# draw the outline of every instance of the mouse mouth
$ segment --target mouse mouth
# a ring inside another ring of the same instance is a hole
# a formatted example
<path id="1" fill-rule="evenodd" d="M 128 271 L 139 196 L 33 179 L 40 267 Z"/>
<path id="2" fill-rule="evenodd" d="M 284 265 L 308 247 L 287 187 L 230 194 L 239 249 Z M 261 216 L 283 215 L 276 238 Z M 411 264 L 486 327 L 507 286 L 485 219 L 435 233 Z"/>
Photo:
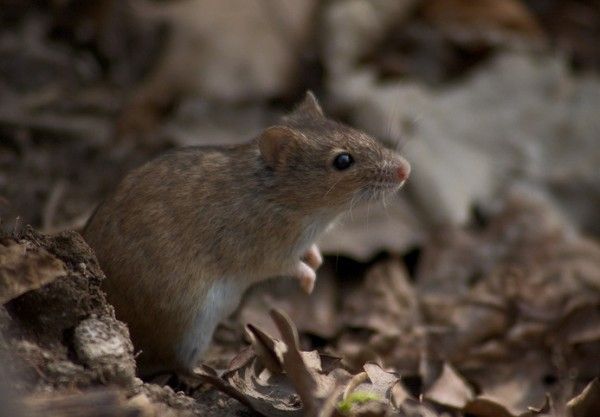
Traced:
<path id="1" fill-rule="evenodd" d="M 399 157 L 394 162 L 385 164 L 383 168 L 375 172 L 368 184 L 361 189 L 358 194 L 358 198 L 367 201 L 385 200 L 390 195 L 395 193 L 401 189 L 410 175 L 410 164 L 403 158 Z"/>
<path id="2" fill-rule="evenodd" d="M 387 180 L 374 182 L 373 185 L 375 188 L 388 189 L 399 189 L 405 184 L 406 180 L 404 179 L 402 180 Z"/>
<path id="3" fill-rule="evenodd" d="M 363 197 L 366 201 L 377 201 L 382 199 L 396 192 L 401 188 L 405 181 L 400 182 L 396 181 L 377 181 L 370 184 L 362 191 Z"/>

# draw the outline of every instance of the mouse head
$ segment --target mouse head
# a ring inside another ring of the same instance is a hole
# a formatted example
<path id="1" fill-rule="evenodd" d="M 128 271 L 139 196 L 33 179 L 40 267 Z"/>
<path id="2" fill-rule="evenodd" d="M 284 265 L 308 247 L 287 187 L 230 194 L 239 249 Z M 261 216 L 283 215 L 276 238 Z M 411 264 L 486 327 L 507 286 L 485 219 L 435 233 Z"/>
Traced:
<path id="1" fill-rule="evenodd" d="M 308 92 L 303 102 L 289 115 L 283 118 L 280 123 L 265 130 L 257 139 L 262 159 L 272 174 L 274 188 L 280 198 L 299 208 L 327 209 L 332 208 L 340 209 L 365 200 L 374 200 L 396 191 L 403 185 L 410 173 L 410 165 L 406 160 L 396 153 L 382 146 L 378 141 L 366 134 L 325 117 L 321 108 L 313 94 Z"/>

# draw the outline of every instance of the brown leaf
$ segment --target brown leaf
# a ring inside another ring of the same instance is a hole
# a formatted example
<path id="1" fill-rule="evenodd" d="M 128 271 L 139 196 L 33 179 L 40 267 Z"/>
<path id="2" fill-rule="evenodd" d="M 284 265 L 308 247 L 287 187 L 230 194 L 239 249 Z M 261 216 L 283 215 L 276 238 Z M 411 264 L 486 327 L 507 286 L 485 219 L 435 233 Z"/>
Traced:
<path id="1" fill-rule="evenodd" d="M 206 365 L 202 365 L 194 369 L 193 373 L 202 380 L 214 386 L 221 391 L 226 394 L 237 400 L 251 409 L 255 409 L 251 401 L 250 401 L 239 391 L 220 378 L 215 370 Z"/>
<path id="2" fill-rule="evenodd" d="M 66 274 L 66 269 L 64 263 L 42 248 L 34 248 L 30 247 L 25 243 L 20 243 L 10 239 L 5 239 L 0 242 L 0 304 L 3 304 L 29 291 L 34 290 L 43 286 Z"/>
<path id="3" fill-rule="evenodd" d="M 307 368 L 299 349 L 299 340 L 297 332 L 290 318 L 283 312 L 276 310 L 271 310 L 271 316 L 277 327 L 287 348 L 283 352 L 283 367 L 288 375 L 301 398 L 306 416 L 316 416 L 318 412 L 317 391 L 317 383 Z"/>
<path id="4" fill-rule="evenodd" d="M 556 340 L 562 343 L 577 344 L 594 342 L 600 340 L 600 304 L 595 300 L 585 304 L 580 305 L 574 308 L 563 318 L 554 331 Z"/>
<path id="5" fill-rule="evenodd" d="M 47 417 L 125 417 L 132 416 L 149 417 L 154 416 L 154 408 L 150 403 L 142 404 L 140 403 L 134 404 L 127 402 L 122 393 L 112 389 L 100 389 L 83 393 L 46 396 L 31 395 L 24 400 L 25 415 L 32 417 L 42 416 Z"/>
<path id="6" fill-rule="evenodd" d="M 263 365 L 273 373 L 282 373 L 281 361 L 277 353 L 276 348 L 277 344 L 276 340 L 251 324 L 248 324 L 246 327 L 252 346 L 257 357 L 261 359 Z"/>
<path id="7" fill-rule="evenodd" d="M 464 413 L 474 417 L 533 417 L 542 414 L 546 414 L 550 412 L 550 399 L 548 395 L 546 395 L 545 401 L 542 407 L 537 408 L 529 407 L 529 410 L 517 416 L 509 411 L 502 405 L 490 398 L 483 396 L 478 397 L 466 405 L 463 410 Z"/>
<path id="8" fill-rule="evenodd" d="M 513 415 L 518 415 L 526 411 L 530 406 L 539 404 L 544 402 L 548 387 L 543 384 L 544 378 L 548 375 L 552 375 L 556 372 L 547 353 L 532 351 L 517 353 L 508 360 L 484 363 L 477 372 L 472 371 L 468 372 L 469 379 L 475 382 L 481 391 L 481 396 L 489 400 L 497 402 Z"/>
<path id="9" fill-rule="evenodd" d="M 597 378 L 591 381 L 579 395 L 570 400 L 567 404 L 567 408 L 573 417 L 595 417 L 600 416 L 600 380 Z"/>
<path id="10" fill-rule="evenodd" d="M 419 300 L 409 279 L 406 269 L 399 259 L 391 259 L 379 263 L 369 270 L 360 289 L 345 299 L 345 322 L 352 326 L 388 333 L 409 327 L 417 323 L 421 320 L 419 308 Z M 365 299 L 369 299 L 370 303 L 365 303 Z"/>
<path id="11" fill-rule="evenodd" d="M 424 393 L 424 398 L 439 404 L 458 409 L 462 408 L 470 401 L 474 398 L 474 394 L 473 390 L 468 384 L 449 364 L 445 363 L 441 374 L 429 389 Z"/>
<path id="12" fill-rule="evenodd" d="M 365 362 L 378 360 L 383 357 L 387 363 L 394 364 L 401 372 L 412 371 L 419 359 L 421 340 L 418 330 L 423 319 L 421 311 L 420 299 L 409 279 L 406 269 L 400 259 L 391 259 L 378 263 L 368 270 L 365 279 L 360 288 L 344 297 L 342 321 L 350 331 L 342 335 L 338 344 L 346 362 L 358 370 Z M 357 336 L 355 329 L 367 330 Z"/>
<path id="13" fill-rule="evenodd" d="M 294 318 L 294 324 L 301 334 L 307 333 L 330 339 L 338 332 L 339 315 L 336 309 L 336 299 L 338 290 L 336 284 L 332 264 L 326 263 L 317 271 L 317 278 L 313 293 L 309 295 L 304 292 L 295 281 L 285 279 L 269 281 L 252 289 L 245 296 L 238 314 L 238 321 L 242 323 L 250 323 L 270 334 L 277 334 L 277 329 L 270 316 L 269 309 L 276 308 L 283 311 Z"/>
<path id="14" fill-rule="evenodd" d="M 448 35 L 463 41 L 477 42 L 483 40 L 491 42 L 499 35 L 514 35 L 533 40 L 541 39 L 542 33 L 541 29 L 535 18 L 523 3 L 518 0 L 480 0 L 476 1 L 464 0 L 433 0 L 425 3 L 424 12 L 425 18 L 445 31 Z"/>
<path id="15" fill-rule="evenodd" d="M 494 400 L 483 397 L 479 397 L 467 403 L 463 408 L 463 412 L 474 417 L 516 417 L 511 413 L 504 407 L 500 404 Z"/>
<path id="16" fill-rule="evenodd" d="M 278 340 L 252 325 L 247 326 L 254 339 L 253 347 L 255 355 L 249 358 L 246 350 L 242 351 L 239 358 L 232 359 L 232 367 L 220 377 L 213 369 L 205 366 L 195 369 L 195 374 L 226 394 L 238 400 L 253 410 L 266 416 L 275 417 L 317 416 L 324 404 L 336 401 L 331 398 L 339 387 L 350 379 L 347 372 L 339 367 L 339 359 L 326 355 L 321 355 L 316 352 L 300 352 L 298 345 L 298 336 L 297 331 L 290 319 L 283 312 L 273 310 L 271 315 L 282 336 L 282 340 Z"/>

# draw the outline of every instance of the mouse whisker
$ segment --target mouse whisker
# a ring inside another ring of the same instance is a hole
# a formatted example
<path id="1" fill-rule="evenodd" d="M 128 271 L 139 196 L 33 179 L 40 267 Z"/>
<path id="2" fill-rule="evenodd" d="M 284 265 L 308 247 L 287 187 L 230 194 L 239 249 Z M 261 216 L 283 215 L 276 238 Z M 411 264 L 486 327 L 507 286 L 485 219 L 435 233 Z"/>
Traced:
<path id="1" fill-rule="evenodd" d="M 360 196 L 357 192 L 352 198 L 350 202 L 350 204 L 348 212 L 350 219 L 353 220 L 353 210 L 352 212 L 355 203 L 358 197 L 360 197 Z"/>
<path id="2" fill-rule="evenodd" d="M 411 135 L 408 137 L 401 135 L 397 135 L 399 136 L 399 140 L 396 146 L 395 151 L 397 152 L 401 152 L 407 144 L 411 141 L 415 139 L 415 135 Z M 422 114 L 417 116 L 410 117 L 408 121 L 411 126 L 406 130 L 414 131 L 417 127 L 420 122 L 423 118 Z"/>
<path id="3" fill-rule="evenodd" d="M 323 196 L 324 199 L 333 189 L 336 185 L 338 185 L 343 178 L 340 178 L 331 186 Z"/>
<path id="4" fill-rule="evenodd" d="M 366 226 L 367 233 L 369 231 L 370 213 L 371 203 L 369 202 L 367 206 Z"/>
<path id="5" fill-rule="evenodd" d="M 350 203 L 350 207 L 348 211 L 351 219 L 353 219 L 352 214 L 353 216 L 352 208 L 353 210 L 354 206 L 358 204 L 366 197 L 368 198 L 369 192 L 368 194 L 369 185 L 365 185 L 360 188 L 359 189 L 354 195 Z"/>

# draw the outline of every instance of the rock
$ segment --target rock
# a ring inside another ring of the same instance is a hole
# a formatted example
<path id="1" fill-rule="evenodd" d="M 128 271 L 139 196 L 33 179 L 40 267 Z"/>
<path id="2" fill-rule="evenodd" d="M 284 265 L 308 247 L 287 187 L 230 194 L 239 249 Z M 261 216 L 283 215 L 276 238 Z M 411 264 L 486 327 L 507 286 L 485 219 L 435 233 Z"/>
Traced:
<path id="1" fill-rule="evenodd" d="M 92 317 L 81 322 L 75 330 L 74 339 L 74 346 L 79 358 L 85 365 L 101 375 L 105 381 L 125 385 L 134 384 L 135 372 L 135 362 L 133 356 L 133 348 L 127 328 L 124 324 L 113 319 Z"/>
<path id="2" fill-rule="evenodd" d="M 115 318 L 113 308 L 108 304 L 99 284 L 105 278 L 91 250 L 76 232 L 66 232 L 53 236 L 42 235 L 27 227 L 22 234 L 15 238 L 4 238 L 5 243 L 11 239 L 27 250 L 20 259 L 18 272 L 29 268 L 39 274 L 48 273 L 48 265 L 52 266 L 50 277 L 54 279 L 42 286 L 36 281 L 20 295 L 11 299 L 5 305 L 9 316 L 1 326 L 0 343 L 0 353 L 5 352 L 11 367 L 17 375 L 30 373 L 47 375 L 47 380 L 38 383 L 42 386 L 61 387 L 75 386 L 84 387 L 100 383 L 109 383 L 127 388 L 135 386 L 135 363 L 132 346 L 126 326 Z M 9 279 L 10 264 L 4 259 L 4 272 Z M 55 273 L 56 266 L 61 267 Z"/>

